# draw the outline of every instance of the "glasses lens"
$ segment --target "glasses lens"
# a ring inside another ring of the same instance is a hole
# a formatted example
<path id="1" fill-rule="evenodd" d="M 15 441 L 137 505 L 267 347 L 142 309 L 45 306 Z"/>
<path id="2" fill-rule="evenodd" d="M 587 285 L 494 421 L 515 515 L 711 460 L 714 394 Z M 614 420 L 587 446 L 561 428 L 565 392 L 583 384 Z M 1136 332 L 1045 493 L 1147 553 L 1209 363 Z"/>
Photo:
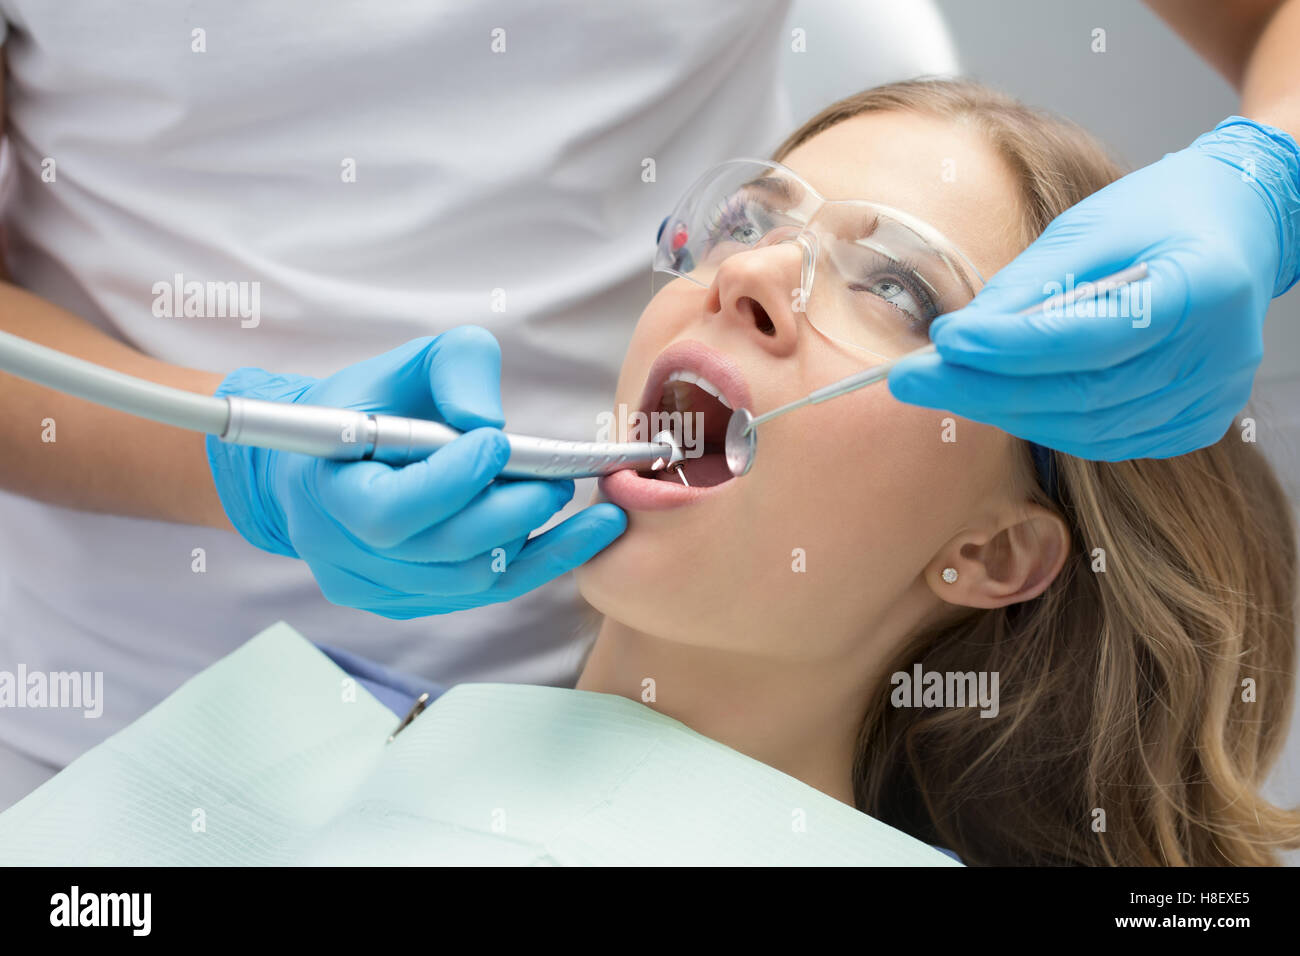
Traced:
<path id="1" fill-rule="evenodd" d="M 794 234 L 820 204 L 821 199 L 776 167 L 752 161 L 732 161 L 713 168 L 691 188 L 666 221 L 657 246 L 654 269 L 681 276 L 709 286 L 722 262 L 731 256 L 774 241 L 776 229 Z"/>
<path id="2" fill-rule="evenodd" d="M 983 281 L 949 242 L 929 226 L 902 213 L 872 203 L 849 201 L 827 202 L 781 165 L 742 160 L 720 164 L 698 180 L 666 220 L 656 248 L 654 268 L 709 286 L 723 261 L 738 253 L 797 238 L 804 249 L 802 276 L 793 277 L 792 287 L 812 279 L 811 289 L 792 288 L 790 305 L 825 336 L 855 351 L 867 365 L 899 356 L 926 343 L 931 320 L 968 303 Z"/>
<path id="3" fill-rule="evenodd" d="M 980 285 L 979 276 L 941 236 L 919 223 L 907 223 L 872 203 L 827 203 L 805 230 L 817 237 L 818 257 L 812 288 L 804 303 L 809 322 L 827 337 L 866 353 L 865 359 L 873 364 L 877 358 L 894 359 L 927 343 L 929 326 L 937 316 L 961 308 L 969 302 Z"/>

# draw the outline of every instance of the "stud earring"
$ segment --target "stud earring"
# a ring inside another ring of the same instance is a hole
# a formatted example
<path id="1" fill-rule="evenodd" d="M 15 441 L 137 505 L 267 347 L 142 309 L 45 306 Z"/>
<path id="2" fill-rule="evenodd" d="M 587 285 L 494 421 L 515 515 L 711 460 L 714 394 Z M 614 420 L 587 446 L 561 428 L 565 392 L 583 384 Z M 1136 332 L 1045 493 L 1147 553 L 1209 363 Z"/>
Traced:
<path id="1" fill-rule="evenodd" d="M 944 569 L 942 573 L 942 579 L 949 584 L 955 583 L 958 577 L 958 573 L 956 569 L 950 567 Z"/>

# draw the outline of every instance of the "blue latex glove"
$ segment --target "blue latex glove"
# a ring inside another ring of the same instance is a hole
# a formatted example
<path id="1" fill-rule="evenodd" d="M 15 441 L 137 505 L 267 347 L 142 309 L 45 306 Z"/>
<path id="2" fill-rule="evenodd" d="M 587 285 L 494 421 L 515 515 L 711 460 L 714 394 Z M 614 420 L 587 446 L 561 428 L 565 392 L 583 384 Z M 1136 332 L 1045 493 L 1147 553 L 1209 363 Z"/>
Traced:
<path id="1" fill-rule="evenodd" d="M 231 373 L 215 393 L 293 403 L 332 406 L 442 421 L 467 433 L 424 459 L 399 468 L 372 461 L 339 462 L 206 439 L 208 457 L 223 507 L 238 532 L 258 548 L 307 561 L 328 601 L 398 620 L 507 601 L 583 564 L 624 531 L 627 516 L 608 502 L 587 508 L 531 540 L 527 536 L 565 505 L 574 493 L 573 481 L 494 480 L 510 456 L 499 393 L 500 349 L 492 335 L 481 327 L 461 326 L 436 337 L 424 337 L 347 368 L 323 380 L 244 367 Z"/>
<path id="2" fill-rule="evenodd" d="M 933 321 L 930 334 L 938 353 L 904 360 L 890 372 L 890 390 L 898 400 L 945 410 L 1078 457 L 1096 460 L 1171 457 L 1211 445 L 1223 436 L 1247 401 L 1263 351 L 1262 330 L 1268 303 L 1296 283 L 1300 253 L 1300 149 L 1288 133 L 1234 115 L 1184 149 L 1116 181 L 1057 217 L 1034 243 L 992 278 L 968 306 Z M 1068 284 L 1098 279 L 1143 260 L 1150 266 L 1150 280 L 1141 290 L 1148 315 L 1109 318 L 1065 315 L 1014 315 Z"/>

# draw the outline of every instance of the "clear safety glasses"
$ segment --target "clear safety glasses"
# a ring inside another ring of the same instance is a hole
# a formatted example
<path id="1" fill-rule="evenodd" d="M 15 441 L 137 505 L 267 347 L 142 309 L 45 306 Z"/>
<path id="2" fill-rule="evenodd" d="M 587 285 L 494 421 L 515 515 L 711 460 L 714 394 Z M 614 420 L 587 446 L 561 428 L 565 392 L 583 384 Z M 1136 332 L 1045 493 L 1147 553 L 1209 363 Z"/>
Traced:
<path id="1" fill-rule="evenodd" d="M 937 316 L 967 305 L 985 281 L 966 257 L 936 229 L 905 213 L 870 201 L 825 199 L 790 169 L 771 161 L 736 158 L 710 169 L 690 188 L 660 228 L 653 268 L 708 288 L 724 260 L 738 253 L 788 243 L 797 246 L 802 256 L 800 284 L 789 291 L 793 311 L 802 312 L 818 332 L 857 353 L 869 367 L 927 344 L 929 323 Z"/>

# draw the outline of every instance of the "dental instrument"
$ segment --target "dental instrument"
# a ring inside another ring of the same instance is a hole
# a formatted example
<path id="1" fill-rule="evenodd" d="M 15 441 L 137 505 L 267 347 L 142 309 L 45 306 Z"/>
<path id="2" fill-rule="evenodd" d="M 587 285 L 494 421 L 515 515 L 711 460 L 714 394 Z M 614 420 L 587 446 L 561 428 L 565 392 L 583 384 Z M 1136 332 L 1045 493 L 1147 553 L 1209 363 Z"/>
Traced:
<path id="1" fill-rule="evenodd" d="M 685 476 L 683 466 L 680 462 L 683 457 L 678 443 L 670 430 L 663 430 L 655 435 L 653 441 L 670 445 L 673 449 L 673 455 L 670 459 L 669 466 L 674 467 L 684 486 L 691 487 Z"/>
<path id="2" fill-rule="evenodd" d="M 0 370 L 88 401 L 165 424 L 218 436 L 222 441 L 308 455 L 331 460 L 376 460 L 396 466 L 422 460 L 463 433 L 440 422 L 339 408 L 275 402 L 231 396 L 207 396 L 151 382 L 71 356 L 5 332 L 0 332 Z M 657 434 L 653 442 L 579 442 L 506 433 L 511 452 L 501 478 L 569 479 L 598 476 L 628 468 L 657 470 L 679 464 L 685 457 L 679 444 L 667 431 Z"/>
<path id="3" fill-rule="evenodd" d="M 785 413 L 808 405 L 820 403 L 852 392 L 885 379 L 895 364 L 908 356 L 934 353 L 937 347 L 931 343 L 901 357 L 872 367 L 815 390 L 804 397 L 756 417 L 748 409 L 739 408 L 730 416 L 725 438 L 725 457 L 729 470 L 738 478 L 749 472 L 756 455 L 757 427 Z M 1149 269 L 1144 261 L 1092 283 L 1080 283 L 1071 290 L 1048 298 L 1023 310 L 1018 314 L 1027 315 L 1050 308 L 1064 308 L 1084 297 L 1093 298 L 1147 277 Z"/>

